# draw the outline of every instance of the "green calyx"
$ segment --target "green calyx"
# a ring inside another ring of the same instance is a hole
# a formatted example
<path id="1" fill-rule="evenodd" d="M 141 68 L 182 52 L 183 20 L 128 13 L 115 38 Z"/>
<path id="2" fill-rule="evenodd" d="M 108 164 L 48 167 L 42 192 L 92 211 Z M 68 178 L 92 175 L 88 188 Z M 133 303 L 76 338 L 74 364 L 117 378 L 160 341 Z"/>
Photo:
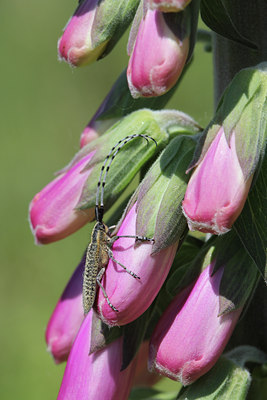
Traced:
<path id="1" fill-rule="evenodd" d="M 215 249 L 213 253 L 213 258 L 215 259 L 214 272 L 218 270 L 222 266 L 224 266 L 224 270 L 220 284 L 219 292 L 220 298 L 220 306 L 219 315 L 223 315 L 228 313 L 245 305 L 253 294 L 259 280 L 259 272 L 253 260 L 249 257 L 240 240 L 234 231 L 232 231 L 216 239 Z"/>
<path id="2" fill-rule="evenodd" d="M 104 53 L 102 53 L 100 58 L 102 58 L 108 54 L 112 49 L 125 31 L 132 20 L 134 16 L 138 6 L 140 0 L 102 0 L 98 2 L 97 9 L 92 28 L 92 39 L 93 47 L 97 47 L 103 43 L 108 42 L 107 46 L 105 49 Z"/>
<path id="3" fill-rule="evenodd" d="M 155 242 L 153 246 L 152 252 L 155 253 L 173 244 L 181 239 L 184 235 L 187 229 L 187 223 L 182 211 L 182 202 L 189 178 L 185 171 L 192 158 L 195 146 L 195 138 L 190 136 L 180 136 L 173 139 L 159 157 L 148 172 L 139 187 L 137 194 L 137 216 L 136 229 L 137 235 L 141 235 L 154 238 Z"/>
<path id="4" fill-rule="evenodd" d="M 265 62 L 253 67 L 241 70 L 234 78 L 225 91 L 220 101 L 214 118 L 204 132 L 196 152 L 192 165 L 193 166 L 200 163 L 218 132 L 221 126 L 223 128 L 227 141 L 230 146 L 231 135 L 235 135 L 236 150 L 240 165 L 246 181 L 254 172 L 260 160 L 262 160 L 265 151 L 267 131 L 266 125 L 267 105 L 267 63 Z"/>
<path id="5" fill-rule="evenodd" d="M 211 370 L 188 387 L 182 389 L 177 398 L 177 400 L 190 400 L 197 399 L 214 400 L 218 399 L 231 400 L 245 400 L 251 381 L 250 373 L 246 369 L 241 367 L 232 361 L 222 356 Z"/>
<path id="6" fill-rule="evenodd" d="M 143 137 L 136 138 L 125 145 L 122 150 L 118 152 L 112 163 L 105 187 L 104 204 L 107 209 L 118 197 L 134 177 L 143 165 L 159 152 L 165 146 L 168 141 L 168 135 L 158 124 L 155 120 L 152 111 L 144 109 L 135 112 L 127 116 L 116 123 L 100 137 L 83 148 L 77 155 L 74 160 L 74 164 L 85 155 L 96 150 L 95 155 L 87 165 L 85 169 L 93 167 L 93 169 L 85 184 L 79 201 L 76 208 L 81 209 L 92 208 L 95 204 L 95 195 L 102 165 L 107 156 L 113 147 L 127 136 L 136 135 L 146 135 L 150 136 L 157 142 L 157 146 L 150 140 L 147 142 Z"/>

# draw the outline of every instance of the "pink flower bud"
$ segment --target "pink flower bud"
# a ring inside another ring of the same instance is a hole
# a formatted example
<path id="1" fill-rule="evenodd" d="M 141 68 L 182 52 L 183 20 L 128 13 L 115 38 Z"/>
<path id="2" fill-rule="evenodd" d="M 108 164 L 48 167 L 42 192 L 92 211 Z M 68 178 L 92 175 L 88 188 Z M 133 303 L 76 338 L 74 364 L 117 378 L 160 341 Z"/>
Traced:
<path id="1" fill-rule="evenodd" d="M 58 40 L 58 50 L 59 58 L 64 60 L 73 66 L 81 66 L 97 60 L 102 53 L 107 44 L 107 42 L 102 43 L 94 48 L 92 43 L 91 32 L 95 16 L 97 10 L 98 0 L 83 0 L 77 8 L 74 14 L 68 23 L 61 38 Z"/>
<path id="2" fill-rule="evenodd" d="M 92 118 L 92 119 L 85 128 L 82 133 L 80 139 L 80 146 L 81 148 L 100 136 L 101 135 L 107 130 L 118 120 L 117 118 L 113 118 L 102 120 L 97 120 L 96 118 Z"/>
<path id="3" fill-rule="evenodd" d="M 149 368 L 174 380 L 179 380 L 183 385 L 187 385 L 193 382 L 208 371 L 215 363 L 223 351 L 230 337 L 240 315 L 242 307 L 223 316 L 218 316 L 219 312 L 219 288 L 224 268 L 222 266 L 212 277 L 213 264 L 211 264 L 200 275 L 192 290 L 191 287 L 185 289 L 175 297 L 161 318 L 152 336 L 150 346 L 150 361 Z"/>
<path id="4" fill-rule="evenodd" d="M 91 172 L 92 168 L 82 171 L 93 156 L 95 152 L 92 152 L 84 157 L 65 173 L 60 175 L 45 187 L 35 196 L 30 204 L 30 222 L 33 233 L 38 244 L 47 244 L 62 239 L 76 231 L 89 221 L 92 221 L 94 217 L 94 209 L 82 210 L 74 210 L 82 192 L 83 186 Z"/>
<path id="5" fill-rule="evenodd" d="M 141 96 L 146 97 L 158 96 L 165 93 L 174 86 L 182 71 L 187 58 L 189 47 L 189 40 L 187 36 L 178 38 L 169 27 L 166 21 L 166 16 L 159 11 L 155 11 L 148 9 L 143 19 L 141 20 L 134 46 L 129 62 L 127 72 L 127 77 L 130 90 L 133 97 L 136 98 Z M 171 18 L 170 13 L 168 18 Z"/>
<path id="6" fill-rule="evenodd" d="M 48 323 L 45 336 L 48 347 L 48 351 L 52 354 L 56 363 L 59 363 L 67 360 L 71 347 L 78 331 L 83 321 L 84 317 L 82 302 L 82 289 L 84 265 L 84 257 L 72 276 L 56 306 Z"/>
<path id="7" fill-rule="evenodd" d="M 196 168 L 188 184 L 183 203 L 183 208 L 190 230 L 198 230 L 204 232 L 209 232 L 215 234 L 222 234 L 228 231 L 241 212 L 247 197 L 252 179 L 252 175 L 246 182 L 236 152 L 235 133 L 232 134 L 229 146 L 226 140 L 223 128 L 221 127 L 209 148 L 204 157 Z"/>
<path id="8" fill-rule="evenodd" d="M 147 0 L 148 3 L 150 8 L 153 9 L 157 9 L 163 12 L 178 12 L 182 10 L 189 4 L 191 0 Z"/>
<path id="9" fill-rule="evenodd" d="M 147 242 L 135 243 L 135 239 L 129 238 L 120 238 L 114 244 L 112 249 L 114 258 L 141 278 L 137 280 L 124 270 L 121 266 L 110 260 L 102 281 L 110 301 L 119 311 L 114 311 L 108 304 L 101 290 L 99 290 L 97 304 L 99 313 L 104 321 L 109 325 L 124 325 L 130 323 L 141 315 L 151 304 L 156 296 L 167 276 L 173 261 L 176 251 L 178 243 L 168 247 L 151 256 L 152 246 L 152 242 Z M 118 235 L 136 235 L 136 206 L 133 206 L 126 216 L 118 232 Z"/>
<path id="10" fill-rule="evenodd" d="M 117 339 L 102 350 L 89 355 L 91 335 L 92 310 L 85 319 L 79 331 L 72 348 L 69 356 L 58 396 L 58 400 L 72 400 L 76 399 L 83 400 L 98 399 L 123 400 L 127 399 L 131 388 L 135 366 L 135 362 L 131 363 L 128 368 L 120 372 L 122 361 L 122 338 Z"/>

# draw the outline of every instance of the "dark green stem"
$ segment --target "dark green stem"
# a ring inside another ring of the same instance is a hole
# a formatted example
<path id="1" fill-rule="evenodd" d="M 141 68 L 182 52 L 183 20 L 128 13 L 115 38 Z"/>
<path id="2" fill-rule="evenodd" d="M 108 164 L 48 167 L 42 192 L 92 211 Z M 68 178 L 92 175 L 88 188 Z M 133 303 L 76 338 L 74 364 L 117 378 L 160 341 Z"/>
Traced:
<path id="1" fill-rule="evenodd" d="M 246 38 L 256 44 L 258 49 L 254 50 L 246 46 L 230 40 L 216 34 L 213 35 L 214 63 L 214 100 L 216 106 L 225 88 L 230 82 L 234 76 L 240 69 L 255 65 L 263 61 L 267 61 L 267 0 L 262 0 L 234 0 L 234 6 L 231 7 L 231 17 L 238 31 Z"/>
<path id="2" fill-rule="evenodd" d="M 227 39 L 214 33 L 213 37 L 214 63 L 214 101 L 216 106 L 224 90 L 233 78 L 236 73 L 243 68 L 255 65 L 259 63 L 267 60 L 267 0 L 236 0 L 232 0 L 231 17 L 238 31 L 245 37 L 257 45 L 257 51 L 246 46 Z M 228 348 L 243 344 L 248 344 L 256 346 L 267 352 L 267 300 L 266 287 L 262 280 L 258 286 L 252 301 L 248 308 L 245 316 L 238 325 L 229 343 Z M 228 0 L 225 0 L 226 5 Z"/>

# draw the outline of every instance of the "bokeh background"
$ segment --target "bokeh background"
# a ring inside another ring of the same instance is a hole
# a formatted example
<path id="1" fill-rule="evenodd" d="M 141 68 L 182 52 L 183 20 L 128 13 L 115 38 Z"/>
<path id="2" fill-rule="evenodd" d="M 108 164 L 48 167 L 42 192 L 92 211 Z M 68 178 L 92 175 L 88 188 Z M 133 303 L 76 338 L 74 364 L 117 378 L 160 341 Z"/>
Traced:
<path id="1" fill-rule="evenodd" d="M 77 264 L 88 241 L 88 226 L 60 242 L 40 247 L 35 245 L 28 223 L 28 205 L 33 196 L 53 178 L 53 173 L 65 165 L 79 148 L 79 135 L 128 61 L 126 51 L 127 33 L 108 57 L 90 66 L 79 69 L 73 69 L 57 60 L 57 41 L 65 25 L 75 9 L 77 1 L 71 0 L 44 1 L 36 0 L 1 0 L 0 9 L 1 52 L 0 77 L 1 176 L 1 246 L 0 315 L 1 321 L 0 336 L 1 350 L 0 393 L 1 399 L 40 400 L 56 399 L 65 365 L 56 365 L 46 350 L 44 335 L 47 321 L 65 285 Z M 203 127 L 211 119 L 213 107 L 212 82 L 212 55 L 204 51 L 202 44 L 197 44 L 194 60 L 176 94 L 168 104 L 168 108 L 175 108 L 191 114 Z"/>

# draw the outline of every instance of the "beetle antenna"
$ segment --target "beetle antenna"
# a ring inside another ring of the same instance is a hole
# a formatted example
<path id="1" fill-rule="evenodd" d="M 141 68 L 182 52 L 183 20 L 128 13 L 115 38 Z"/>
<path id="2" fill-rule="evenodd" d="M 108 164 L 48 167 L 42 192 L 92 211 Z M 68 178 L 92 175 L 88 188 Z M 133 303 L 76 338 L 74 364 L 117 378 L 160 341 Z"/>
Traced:
<path id="1" fill-rule="evenodd" d="M 110 168 L 112 162 L 122 147 L 128 143 L 131 140 L 137 137 L 143 137 L 148 143 L 148 139 L 150 139 L 154 141 L 157 147 L 157 143 L 156 140 L 149 136 L 144 134 L 135 134 L 130 136 L 126 136 L 125 138 L 120 140 L 115 146 L 113 146 L 106 158 L 101 168 L 99 179 L 97 186 L 96 199 L 95 213 L 96 219 L 97 221 L 102 222 L 104 211 L 104 189 L 106 181 L 107 174 Z M 100 185 L 101 187 L 101 201 L 99 206 L 99 199 Z M 102 186 L 101 183 L 102 178 L 104 171 L 104 170 L 105 170 L 104 179 L 103 177 Z M 107 168 L 106 165 L 110 157 L 112 157 L 111 158 L 107 166 Z"/>

